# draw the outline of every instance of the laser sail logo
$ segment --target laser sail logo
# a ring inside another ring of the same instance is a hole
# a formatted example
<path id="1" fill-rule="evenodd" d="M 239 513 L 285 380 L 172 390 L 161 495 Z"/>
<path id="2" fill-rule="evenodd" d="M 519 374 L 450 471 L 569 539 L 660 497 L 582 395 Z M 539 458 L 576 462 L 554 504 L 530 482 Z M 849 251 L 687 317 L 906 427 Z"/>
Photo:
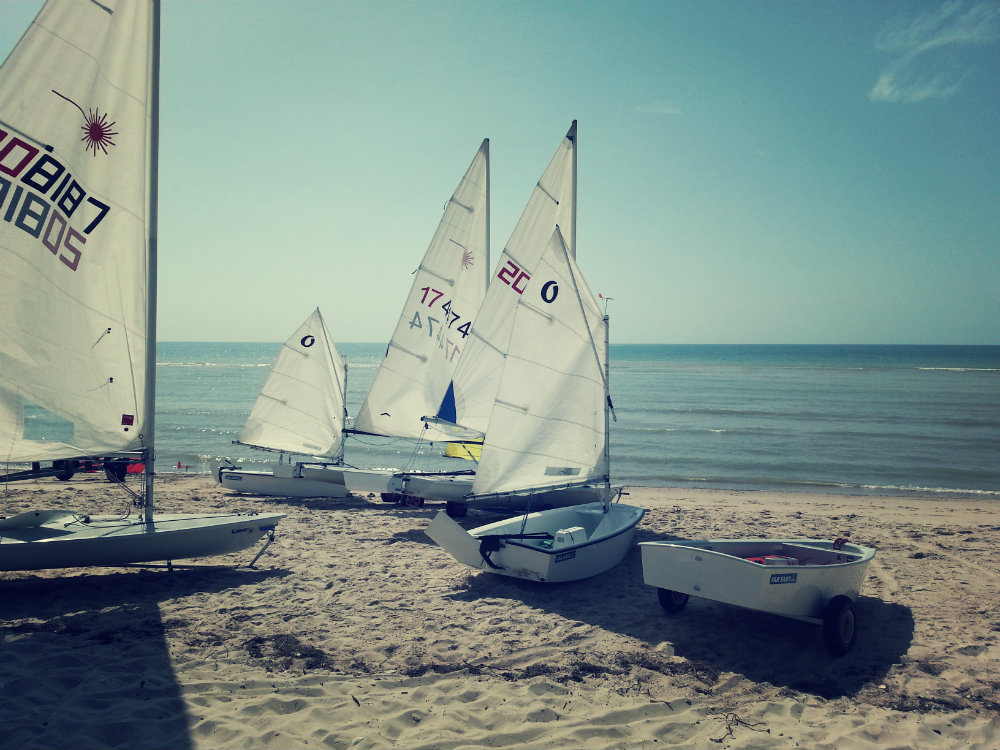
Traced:
<path id="1" fill-rule="evenodd" d="M 52 90 L 53 93 L 76 107 L 84 117 L 84 123 L 81 127 L 85 135 L 80 140 L 85 143 L 86 150 L 91 151 L 95 158 L 99 148 L 106 156 L 108 152 L 108 147 L 116 144 L 110 139 L 120 133 L 111 129 L 116 125 L 115 121 L 108 123 L 107 113 L 102 115 L 98 110 L 94 109 L 87 113 L 75 102 L 57 91 Z"/>

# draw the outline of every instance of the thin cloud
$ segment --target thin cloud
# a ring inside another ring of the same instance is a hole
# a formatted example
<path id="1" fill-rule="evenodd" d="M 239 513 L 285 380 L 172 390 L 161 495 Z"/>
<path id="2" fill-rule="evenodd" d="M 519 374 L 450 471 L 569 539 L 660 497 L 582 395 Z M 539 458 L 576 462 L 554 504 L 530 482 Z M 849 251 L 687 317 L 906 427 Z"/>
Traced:
<path id="1" fill-rule="evenodd" d="M 885 28 L 876 40 L 876 50 L 895 55 L 869 93 L 869 98 L 874 101 L 914 103 L 932 99 L 945 99 L 955 94 L 969 75 L 970 66 L 959 54 L 968 47 L 994 44 L 1000 37 L 1000 4 L 989 2 L 967 6 L 962 2 L 948 2 L 935 11 L 925 12 L 915 17 L 898 19 Z"/>
<path id="2" fill-rule="evenodd" d="M 680 114 L 680 109 L 673 103 L 665 101 L 657 101 L 638 106 L 635 111 L 641 114 L 670 115 L 676 115 Z"/>

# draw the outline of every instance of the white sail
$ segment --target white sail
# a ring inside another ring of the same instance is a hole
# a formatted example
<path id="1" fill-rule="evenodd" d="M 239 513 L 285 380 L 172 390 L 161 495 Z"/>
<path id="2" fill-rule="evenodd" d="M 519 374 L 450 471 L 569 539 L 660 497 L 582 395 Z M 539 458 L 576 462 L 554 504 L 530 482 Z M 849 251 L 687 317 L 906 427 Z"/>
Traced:
<path id="1" fill-rule="evenodd" d="M 605 349 L 607 321 L 556 227 L 539 261 L 523 268 L 530 276 L 503 326 L 492 330 L 488 347 L 501 354 L 499 383 L 473 488 L 473 494 L 508 492 L 587 482 L 608 482 L 609 469 L 605 443 L 607 394 Z"/>
<path id="2" fill-rule="evenodd" d="M 343 457 L 345 396 L 344 391 L 344 364 L 331 339 L 318 307 L 284 344 L 239 436 L 239 442 L 253 446 L 341 461 Z"/>
<path id="3" fill-rule="evenodd" d="M 557 225 L 567 228 L 573 224 L 575 212 L 574 204 L 576 120 L 575 120 L 536 186 L 498 262 L 495 274 L 472 327 L 473 334 L 466 342 L 465 351 L 454 375 L 454 409 L 451 414 L 438 412 L 438 417 L 458 424 L 468 436 L 485 435 L 492 414 L 505 352 L 504 345 L 495 343 L 509 341 L 512 316 Z M 569 253 L 575 255 L 571 246 Z"/>
<path id="4" fill-rule="evenodd" d="M 444 438 L 433 428 L 425 428 L 422 417 L 436 414 L 447 393 L 453 372 L 467 343 L 471 324 L 483 300 L 490 272 L 489 259 L 489 141 L 483 143 L 447 205 L 440 223 L 418 269 L 385 356 L 365 401 L 354 422 L 355 431 L 389 436 L 435 440 Z"/>
<path id="5" fill-rule="evenodd" d="M 0 461 L 34 461 L 137 449 L 152 442 L 148 430 L 152 415 L 144 413 L 147 301 L 147 224 L 149 207 L 151 120 L 150 103 L 152 12 L 148 2 L 49 2 L 0 69 Z"/>

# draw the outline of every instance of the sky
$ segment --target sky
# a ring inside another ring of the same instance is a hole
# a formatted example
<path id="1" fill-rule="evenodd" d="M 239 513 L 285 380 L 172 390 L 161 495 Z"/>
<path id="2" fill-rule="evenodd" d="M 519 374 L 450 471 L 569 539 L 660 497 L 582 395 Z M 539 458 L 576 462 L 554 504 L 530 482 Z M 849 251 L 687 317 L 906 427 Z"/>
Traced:
<path id="1" fill-rule="evenodd" d="M 611 343 L 720 344 L 1000 344 L 1000 2 L 956 1 L 534 0 L 163 0 L 162 35 L 158 339 L 166 341 L 283 341 L 318 305 L 336 342 L 386 342 L 396 324 L 415 269 L 459 180 L 485 136 L 491 143 L 493 257 L 497 259 L 536 182 L 574 119 L 579 121 L 578 262 L 592 289 L 611 299 Z M 41 0 L 0 0 L 0 58 L 5 58 L 41 5 Z"/>

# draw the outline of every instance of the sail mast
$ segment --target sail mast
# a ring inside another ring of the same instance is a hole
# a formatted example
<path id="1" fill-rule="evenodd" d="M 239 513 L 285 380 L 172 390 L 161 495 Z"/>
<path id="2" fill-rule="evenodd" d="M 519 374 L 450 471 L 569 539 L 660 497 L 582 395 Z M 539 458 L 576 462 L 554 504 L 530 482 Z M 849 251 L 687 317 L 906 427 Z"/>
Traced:
<path id="1" fill-rule="evenodd" d="M 610 466 L 610 420 L 612 404 L 610 394 L 610 355 L 609 332 L 609 317 L 606 313 L 603 317 L 604 341 L 604 368 L 605 372 L 604 381 L 604 465 L 607 471 L 605 478 L 605 503 L 611 500 Z"/>
<path id="2" fill-rule="evenodd" d="M 489 287 L 492 271 L 492 267 L 490 262 L 491 240 L 491 201 L 490 186 L 491 184 L 489 138 L 484 139 L 485 155 L 485 179 L 486 183 L 485 194 L 485 255 L 486 255 L 484 272 L 485 274 L 485 284 L 484 289 Z"/>
<path id="3" fill-rule="evenodd" d="M 143 429 L 145 433 L 143 453 L 145 488 L 143 503 L 144 521 L 150 525 L 153 521 L 153 496 L 155 441 L 156 330 L 157 295 L 158 179 L 159 103 L 160 49 L 160 0 L 152 0 L 149 119 L 150 123 L 149 146 L 149 189 L 148 248 L 146 262 L 146 346 L 144 412 Z"/>
<path id="4" fill-rule="evenodd" d="M 577 122 L 578 121 L 574 120 L 567 135 L 572 144 L 571 176 L 572 182 L 571 228 L 570 235 L 570 254 L 576 260 L 577 222 Z"/>
<path id="5" fill-rule="evenodd" d="M 348 412 L 346 404 L 347 390 L 348 364 L 344 360 L 343 365 L 344 372 L 342 396 L 342 417 L 341 438 L 338 452 L 335 458 L 335 462 L 339 465 L 344 464 L 345 460 L 346 441 L 344 435 L 348 419 Z"/>

